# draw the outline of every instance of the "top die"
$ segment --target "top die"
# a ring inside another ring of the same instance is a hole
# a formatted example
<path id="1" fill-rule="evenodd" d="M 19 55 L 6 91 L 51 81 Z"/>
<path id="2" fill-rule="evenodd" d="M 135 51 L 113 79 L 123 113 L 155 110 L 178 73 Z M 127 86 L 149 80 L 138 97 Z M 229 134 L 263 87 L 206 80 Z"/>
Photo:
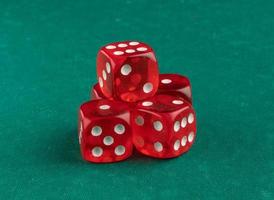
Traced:
<path id="1" fill-rule="evenodd" d="M 109 44 L 101 48 L 97 56 L 97 75 L 99 84 L 103 94 L 108 98 L 116 99 L 128 102 L 134 102 L 145 99 L 154 95 L 158 88 L 159 78 L 159 74 L 157 61 L 154 53 L 151 47 L 144 43 L 133 41 L 126 41 L 122 42 L 117 42 Z"/>

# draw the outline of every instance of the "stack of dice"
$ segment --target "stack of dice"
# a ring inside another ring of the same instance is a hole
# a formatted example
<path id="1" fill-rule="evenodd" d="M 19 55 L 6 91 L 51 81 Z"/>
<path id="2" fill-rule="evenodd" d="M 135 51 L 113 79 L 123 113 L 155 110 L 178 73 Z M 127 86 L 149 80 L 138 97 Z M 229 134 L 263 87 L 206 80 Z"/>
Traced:
<path id="1" fill-rule="evenodd" d="M 83 159 L 92 162 L 101 163 L 121 161 L 131 156 L 134 147 L 140 152 L 145 155 L 157 158 L 169 158 L 176 157 L 189 150 L 193 143 L 196 135 L 196 119 L 194 110 L 192 106 L 191 86 L 188 78 L 181 75 L 173 74 L 159 74 L 157 61 L 154 53 L 151 47 L 144 43 L 133 41 L 126 41 L 124 42 L 116 42 L 105 46 L 100 49 L 97 58 L 97 71 L 98 83 L 93 86 L 91 92 L 92 100 L 81 105 L 79 113 L 79 140 L 81 152 Z"/>

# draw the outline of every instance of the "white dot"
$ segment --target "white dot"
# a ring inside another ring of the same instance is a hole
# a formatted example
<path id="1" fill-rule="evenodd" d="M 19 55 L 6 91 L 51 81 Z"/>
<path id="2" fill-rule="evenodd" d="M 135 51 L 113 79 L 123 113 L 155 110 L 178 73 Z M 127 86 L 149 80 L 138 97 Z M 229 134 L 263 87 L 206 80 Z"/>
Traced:
<path id="1" fill-rule="evenodd" d="M 124 43 L 120 43 L 119 45 L 118 43 L 118 47 L 123 47 L 121 48 L 126 47 L 128 46 L 128 45 Z"/>
<path id="2" fill-rule="evenodd" d="M 98 107 L 102 110 L 107 110 L 111 107 L 108 105 L 102 105 Z"/>
<path id="3" fill-rule="evenodd" d="M 91 131 L 91 133 L 93 136 L 97 136 L 101 135 L 102 131 L 102 128 L 99 126 L 94 126 Z"/>
<path id="4" fill-rule="evenodd" d="M 174 126 L 174 131 L 177 132 L 179 131 L 180 127 L 180 121 L 175 121 Z"/>
<path id="5" fill-rule="evenodd" d="M 161 83 L 166 84 L 168 84 L 172 82 L 172 80 L 168 79 L 165 79 L 161 80 Z"/>
<path id="6" fill-rule="evenodd" d="M 103 149 L 100 147 L 94 147 L 92 150 L 92 155 L 95 157 L 100 157 L 103 153 Z"/>
<path id="7" fill-rule="evenodd" d="M 161 131 L 163 128 L 163 126 L 161 122 L 160 121 L 156 121 L 154 122 L 153 123 L 154 129 L 157 131 Z"/>
<path id="8" fill-rule="evenodd" d="M 117 55 L 123 55 L 125 53 L 121 51 L 116 51 L 112 54 Z"/>
<path id="9" fill-rule="evenodd" d="M 113 144 L 114 140 L 113 137 L 109 136 L 105 136 L 103 140 L 103 143 L 108 146 L 112 144 Z"/>
<path id="10" fill-rule="evenodd" d="M 107 48 L 105 49 L 115 49 L 117 47 L 113 45 L 109 45 L 105 47 Z"/>
<path id="11" fill-rule="evenodd" d="M 185 116 L 181 121 L 181 127 L 184 128 L 185 128 L 187 124 L 187 120 Z"/>
<path id="12" fill-rule="evenodd" d="M 188 141 L 191 142 L 193 141 L 194 137 L 194 132 L 191 132 L 188 136 Z"/>
<path id="13" fill-rule="evenodd" d="M 114 130 L 117 134 L 123 134 L 125 132 L 125 128 L 124 125 L 120 124 L 116 124 L 118 125 L 115 125 Z"/>
<path id="14" fill-rule="evenodd" d="M 185 136 L 184 136 L 181 141 L 181 145 L 184 146 L 185 146 L 187 141 L 187 137 Z"/>
<path id="15" fill-rule="evenodd" d="M 145 47 L 141 47 L 137 48 L 137 51 L 146 51 L 148 49 Z"/>
<path id="16" fill-rule="evenodd" d="M 136 51 L 133 49 L 128 49 L 124 52 L 129 53 L 134 53 Z"/>
<path id="17" fill-rule="evenodd" d="M 129 45 L 134 46 L 138 45 L 140 43 L 138 42 L 130 42 Z"/>
<path id="18" fill-rule="evenodd" d="M 111 66 L 109 62 L 106 62 L 106 69 L 107 73 L 110 73 L 111 71 Z"/>
<path id="19" fill-rule="evenodd" d="M 118 145 L 115 149 L 115 154 L 118 156 L 120 156 L 124 154 L 125 152 L 125 147 L 122 145 Z"/>
<path id="20" fill-rule="evenodd" d="M 180 145 L 180 140 L 179 139 L 175 141 L 174 146 L 173 146 L 175 151 L 177 151 L 179 149 Z"/>
<path id="21" fill-rule="evenodd" d="M 148 83 L 150 82 L 146 83 L 145 83 L 143 87 L 143 91 L 146 93 L 150 93 L 153 89 L 153 87 L 152 83 Z"/>
<path id="22" fill-rule="evenodd" d="M 152 104 L 154 103 L 149 101 L 145 101 L 141 103 L 143 104 L 142 105 L 147 107 L 148 106 L 154 105 Z"/>
<path id="23" fill-rule="evenodd" d="M 99 84 L 102 89 L 103 86 L 103 81 L 101 77 L 99 77 Z"/>
<path id="24" fill-rule="evenodd" d="M 105 70 L 102 71 L 103 79 L 106 80 L 107 78 L 107 76 Z"/>
<path id="25" fill-rule="evenodd" d="M 126 64 L 122 66 L 121 69 L 121 74 L 127 76 L 129 73 L 130 75 L 130 73 L 132 70 L 131 66 L 128 64 Z"/>
<path id="26" fill-rule="evenodd" d="M 179 100 L 173 100 L 172 103 L 178 105 L 184 104 L 183 103 L 183 101 Z"/>
<path id="27" fill-rule="evenodd" d="M 193 113 L 190 113 L 188 116 L 188 123 L 190 123 L 190 124 L 194 121 L 194 117 Z"/>
<path id="28" fill-rule="evenodd" d="M 160 142 L 156 142 L 155 141 L 154 146 L 155 151 L 160 152 L 163 150 L 163 146 Z"/>
<path id="29" fill-rule="evenodd" d="M 136 120 L 135 118 L 135 123 L 140 126 L 142 126 L 144 123 L 144 118 L 141 116 L 137 116 Z"/>

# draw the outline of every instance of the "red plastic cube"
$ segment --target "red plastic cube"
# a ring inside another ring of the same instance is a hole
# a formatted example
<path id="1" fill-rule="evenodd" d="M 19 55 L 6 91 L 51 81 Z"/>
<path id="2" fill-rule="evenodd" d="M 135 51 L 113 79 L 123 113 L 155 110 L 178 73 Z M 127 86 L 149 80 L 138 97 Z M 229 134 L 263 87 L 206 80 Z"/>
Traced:
<path id="1" fill-rule="evenodd" d="M 187 100 L 191 103 L 192 103 L 192 95 L 190 82 L 188 78 L 184 76 L 177 74 L 160 74 L 159 77 L 159 85 L 158 89 L 157 94 L 167 94 L 181 97 Z"/>
<path id="2" fill-rule="evenodd" d="M 114 162 L 123 160 L 129 157 L 132 153 L 132 134 L 130 124 L 130 117 L 129 108 L 127 104 L 122 102 L 112 101 L 102 99 L 104 100 L 93 100 L 83 104 L 80 108 L 79 115 L 79 140 L 81 152 L 83 159 L 88 161 L 100 163 L 109 162 Z"/>
<path id="3" fill-rule="evenodd" d="M 170 158 L 178 156 L 189 150 L 193 143 L 196 135 L 196 119 L 194 110 L 189 102 L 180 97 L 168 95 L 154 95 L 156 96 L 138 103 L 136 108 L 131 115 L 131 125 L 133 133 L 133 142 L 138 151 L 146 155 L 159 158 Z"/>
<path id="4" fill-rule="evenodd" d="M 151 47 L 145 43 L 132 41 L 125 41 L 123 42 L 118 42 L 109 44 L 101 48 L 97 56 L 97 74 L 99 85 L 103 94 L 107 98 L 111 98 L 128 102 L 134 102 L 145 99 L 154 95 L 157 91 L 159 82 L 159 78 L 158 65 L 156 60 L 155 55 Z"/>

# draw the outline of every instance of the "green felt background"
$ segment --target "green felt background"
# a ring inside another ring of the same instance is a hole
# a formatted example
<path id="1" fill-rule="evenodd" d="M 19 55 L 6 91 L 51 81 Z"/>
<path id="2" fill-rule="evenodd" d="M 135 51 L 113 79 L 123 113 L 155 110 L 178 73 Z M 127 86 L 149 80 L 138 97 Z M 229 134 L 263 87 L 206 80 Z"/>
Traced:
<path id="1" fill-rule="evenodd" d="M 143 0 L 103 1 L 99 0 L 57 1 L 38 0 L 34 1 L 10 1 L 0 0 L 0 193 L 0 199 L 74 199 L 176 199 L 274 199 L 274 111 L 273 107 L 274 93 L 274 5 L 274 1 L 234 0 L 215 0 L 147 1 Z M 197 113 L 198 123 L 197 140 L 190 152 L 176 159 L 158 160 L 145 157 L 138 154 L 124 162 L 100 165 L 83 162 L 80 156 L 77 137 L 77 111 L 80 104 L 89 99 L 90 85 L 96 82 L 95 67 L 96 54 L 100 46 L 110 42 L 129 39 L 143 41 L 150 44 L 156 52 L 161 72 L 168 72 L 185 74 L 192 80 L 194 104 Z"/>

